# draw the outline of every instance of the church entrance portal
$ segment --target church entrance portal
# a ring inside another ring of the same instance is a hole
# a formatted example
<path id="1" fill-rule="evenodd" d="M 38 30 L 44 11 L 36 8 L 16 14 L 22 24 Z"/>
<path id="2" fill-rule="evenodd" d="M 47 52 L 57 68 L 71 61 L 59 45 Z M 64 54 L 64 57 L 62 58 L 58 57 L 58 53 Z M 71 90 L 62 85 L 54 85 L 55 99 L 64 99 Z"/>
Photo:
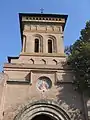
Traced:
<path id="1" fill-rule="evenodd" d="M 49 100 L 41 100 L 37 101 L 31 102 L 29 104 L 25 105 L 25 107 L 19 111 L 19 113 L 15 116 L 14 120 L 70 120 L 70 119 L 67 113 L 61 108 L 59 104 L 53 101 Z"/>

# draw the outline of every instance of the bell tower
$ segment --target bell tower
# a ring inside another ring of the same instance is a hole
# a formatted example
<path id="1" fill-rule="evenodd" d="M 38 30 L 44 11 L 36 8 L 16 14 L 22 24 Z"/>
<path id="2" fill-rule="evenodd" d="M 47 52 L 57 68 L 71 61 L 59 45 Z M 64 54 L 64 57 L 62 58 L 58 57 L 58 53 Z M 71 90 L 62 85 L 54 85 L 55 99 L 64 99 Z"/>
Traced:
<path id="1" fill-rule="evenodd" d="M 71 69 L 67 66 L 66 61 L 66 56 L 64 52 L 64 39 L 63 41 L 64 35 L 64 30 L 68 15 L 51 14 L 25 13 L 21 13 L 19 14 L 20 26 L 21 40 L 22 48 L 19 56 L 17 57 L 8 57 L 8 63 L 4 63 L 4 74 L 7 76 L 5 80 L 4 88 L 2 96 L 1 104 L 0 108 L 1 110 L 0 114 L 2 118 L 1 120 L 40 120 L 44 119 L 51 120 L 85 120 L 82 113 L 84 111 L 83 108 L 81 99 L 80 95 L 76 92 L 74 90 L 72 85 L 73 73 Z"/>
<path id="2" fill-rule="evenodd" d="M 21 55 L 31 55 L 31 54 L 33 55 L 50 56 L 48 55 L 53 56 L 51 55 L 60 56 L 65 56 L 64 52 L 63 37 L 64 37 L 63 35 L 65 24 L 67 19 L 67 15 L 47 14 L 24 14 L 20 13 L 19 15 L 20 21 L 21 37 L 22 41 L 22 50 Z"/>

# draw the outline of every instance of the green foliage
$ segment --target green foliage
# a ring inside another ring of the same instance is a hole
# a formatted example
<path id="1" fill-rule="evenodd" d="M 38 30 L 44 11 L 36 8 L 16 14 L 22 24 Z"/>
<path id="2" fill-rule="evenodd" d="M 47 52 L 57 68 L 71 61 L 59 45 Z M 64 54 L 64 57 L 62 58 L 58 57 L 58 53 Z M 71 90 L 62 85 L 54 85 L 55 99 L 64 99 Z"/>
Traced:
<path id="1" fill-rule="evenodd" d="M 75 88 L 81 92 L 85 91 L 86 90 L 89 88 L 90 80 L 90 22 L 89 20 L 86 24 L 85 28 L 81 30 L 81 35 L 79 39 L 79 40 L 76 41 L 72 46 L 68 47 L 66 47 L 65 51 L 68 56 L 68 64 L 72 67 L 75 74 L 75 78 L 73 82 L 76 87 Z"/>

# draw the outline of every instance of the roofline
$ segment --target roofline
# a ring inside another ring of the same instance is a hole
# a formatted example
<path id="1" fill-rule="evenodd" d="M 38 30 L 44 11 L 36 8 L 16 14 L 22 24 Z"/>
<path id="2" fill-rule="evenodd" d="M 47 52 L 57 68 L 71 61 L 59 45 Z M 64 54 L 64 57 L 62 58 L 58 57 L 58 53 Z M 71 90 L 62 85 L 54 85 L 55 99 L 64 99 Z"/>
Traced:
<path id="1" fill-rule="evenodd" d="M 67 19 L 68 15 L 60 14 L 48 14 L 42 13 L 44 14 L 40 13 L 19 13 L 19 17 L 24 16 L 31 16 L 44 17 L 57 17 L 60 18 L 58 17 L 62 18 L 60 17 Z"/>

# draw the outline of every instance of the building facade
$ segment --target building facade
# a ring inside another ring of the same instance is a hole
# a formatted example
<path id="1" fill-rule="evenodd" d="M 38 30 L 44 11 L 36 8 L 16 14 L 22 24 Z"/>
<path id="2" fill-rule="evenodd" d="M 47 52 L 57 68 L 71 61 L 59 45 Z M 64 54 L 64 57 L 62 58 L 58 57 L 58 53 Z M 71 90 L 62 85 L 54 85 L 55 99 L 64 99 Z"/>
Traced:
<path id="1" fill-rule="evenodd" d="M 67 58 L 64 52 L 64 30 L 66 22 L 68 16 L 66 15 L 52 14 L 20 13 L 19 15 L 20 25 L 21 37 L 22 49 L 20 54 L 19 57 L 8 57 L 8 63 L 4 63 L 4 71 L 0 76 L 1 76 L 0 91 L 0 120 L 37 120 L 41 119 L 54 120 L 84 120 L 87 118 L 85 117 L 86 111 L 83 99 L 82 101 L 82 96 L 74 90 L 74 88 L 72 84 L 72 80 L 74 79 L 72 71 L 67 64 Z"/>

